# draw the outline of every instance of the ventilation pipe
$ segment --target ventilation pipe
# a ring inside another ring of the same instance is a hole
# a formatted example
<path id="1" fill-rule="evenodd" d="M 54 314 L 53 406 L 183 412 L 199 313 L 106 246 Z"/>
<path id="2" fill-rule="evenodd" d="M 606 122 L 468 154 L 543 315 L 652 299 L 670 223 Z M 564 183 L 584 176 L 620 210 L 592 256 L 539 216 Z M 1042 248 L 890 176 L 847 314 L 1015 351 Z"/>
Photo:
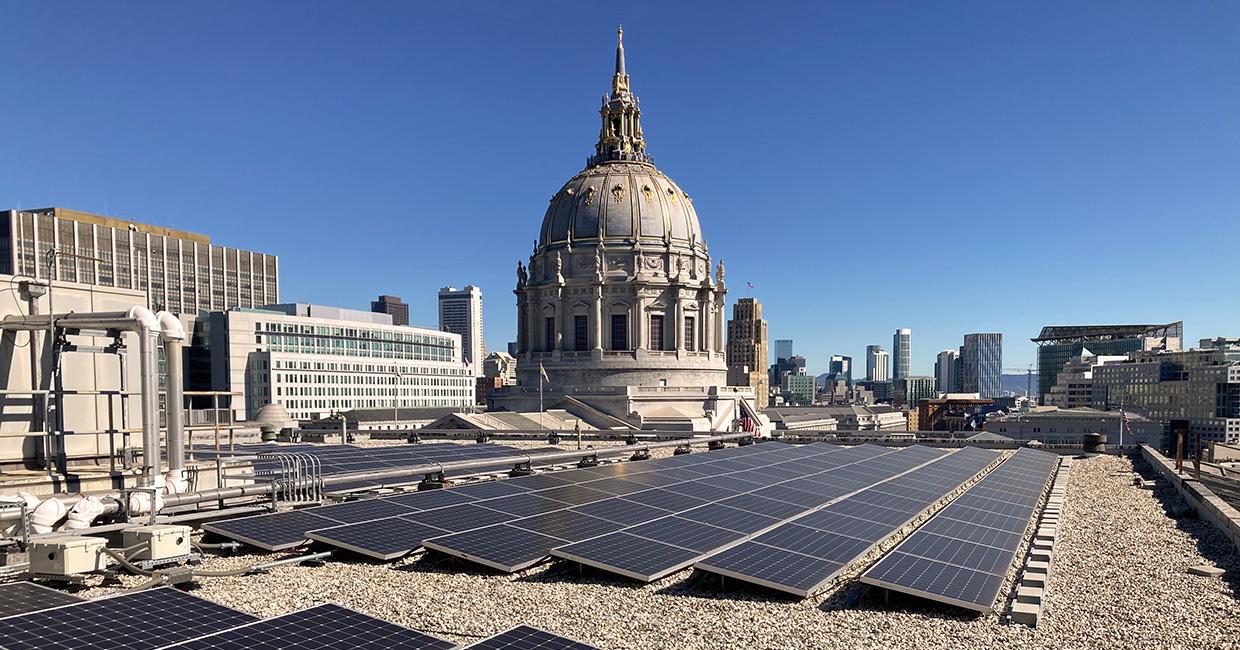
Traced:
<path id="1" fill-rule="evenodd" d="M 167 451 L 168 465 L 165 485 L 169 494 L 183 494 L 188 488 L 188 482 L 185 475 L 186 453 L 186 437 L 183 418 L 183 382 L 184 384 L 182 349 L 187 336 L 180 319 L 166 311 L 161 311 L 156 316 L 165 353 L 167 371 L 166 376 Z"/>

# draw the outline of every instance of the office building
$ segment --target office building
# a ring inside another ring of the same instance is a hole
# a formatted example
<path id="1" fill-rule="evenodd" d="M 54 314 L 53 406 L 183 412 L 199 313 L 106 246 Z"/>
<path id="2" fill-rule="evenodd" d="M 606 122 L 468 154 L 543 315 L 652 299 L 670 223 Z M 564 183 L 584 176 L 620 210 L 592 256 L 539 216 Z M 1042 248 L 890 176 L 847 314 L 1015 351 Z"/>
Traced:
<path id="1" fill-rule="evenodd" d="M 866 349 L 866 381 L 873 382 L 884 382 L 889 380 L 889 354 L 878 345 L 869 345 Z"/>
<path id="2" fill-rule="evenodd" d="M 306 304 L 284 304 L 252 309 L 217 312 L 181 318 L 193 332 L 193 348 L 189 357 L 191 365 L 209 364 L 190 374 L 207 385 L 190 385 L 191 390 L 233 391 L 241 394 L 232 398 L 231 409 L 236 419 L 252 420 L 264 404 L 279 404 L 296 420 L 315 420 L 340 411 L 374 408 L 462 407 L 474 404 L 475 380 L 460 363 L 460 335 L 436 330 L 394 325 L 388 314 Z"/>
<path id="3" fill-rule="evenodd" d="M 786 398 L 792 404 L 810 405 L 814 404 L 816 386 L 814 377 L 800 372 L 791 372 L 783 375 L 781 386 Z"/>
<path id="4" fill-rule="evenodd" d="M 740 299 L 734 304 L 732 318 L 727 324 L 727 344 L 728 384 L 734 386 L 747 386 L 753 391 L 759 406 L 765 406 L 769 395 L 767 322 L 762 318 L 762 306 L 755 298 L 746 297 Z"/>
<path id="5" fill-rule="evenodd" d="M 959 393 L 946 393 L 940 397 L 919 400 L 916 405 L 918 412 L 918 429 L 922 431 L 956 432 L 961 431 L 973 432 L 984 429 L 985 412 L 994 405 L 994 400 L 982 398 L 975 394 Z"/>
<path id="6" fill-rule="evenodd" d="M 1001 395 L 1002 368 L 1002 333 L 976 333 L 965 335 L 959 356 L 960 362 L 960 383 L 959 392 L 977 393 L 983 398 L 991 399 Z"/>
<path id="7" fill-rule="evenodd" d="M 371 312 L 380 313 L 391 315 L 392 323 L 396 325 L 409 325 L 409 306 L 401 300 L 399 296 L 380 295 L 377 300 L 371 302 Z"/>
<path id="8" fill-rule="evenodd" d="M 1128 360 L 1127 356 L 1116 355 L 1106 356 L 1095 355 L 1087 349 L 1083 349 L 1081 354 L 1069 360 L 1058 375 L 1056 382 L 1044 397 L 1043 404 L 1047 406 L 1053 406 L 1063 409 L 1089 408 L 1093 406 L 1093 368 L 1108 363 L 1122 363 Z"/>
<path id="9" fill-rule="evenodd" d="M 1069 326 L 1044 326 L 1039 335 L 1031 340 L 1038 346 L 1038 378 L 1037 395 L 1040 403 L 1056 382 L 1058 374 L 1069 360 L 1080 355 L 1083 349 L 1088 348 L 1094 355 L 1125 355 L 1133 352 L 1158 350 L 1167 351 L 1182 350 L 1183 322 L 1175 322 L 1161 325 L 1153 324 Z"/>
<path id="10" fill-rule="evenodd" d="M 441 288 L 438 295 L 439 317 L 440 330 L 460 335 L 462 340 L 461 361 L 467 365 L 474 376 L 482 376 L 482 361 L 487 353 L 483 337 L 482 292 L 479 287 L 471 285 L 459 290 L 451 286 Z"/>
<path id="11" fill-rule="evenodd" d="M 897 330 L 893 336 L 892 367 L 891 379 L 896 380 L 910 376 L 911 358 L 911 329 L 903 328 Z"/>
<path id="12" fill-rule="evenodd" d="M 1170 448 L 1170 436 L 1177 421 L 1191 433 L 1200 433 L 1204 441 L 1232 444 L 1240 443 L 1240 345 L 1177 351 L 1148 350 L 1130 353 L 1125 362 L 1096 365 L 1092 368 L 1091 398 L 1094 407 L 1103 410 L 1123 409 L 1139 412 L 1163 424 L 1166 437 L 1163 447 Z"/>
<path id="13" fill-rule="evenodd" d="M 933 377 L 925 376 L 908 376 L 892 381 L 892 405 L 915 408 L 920 400 L 934 397 L 936 393 L 935 381 Z"/>
<path id="14" fill-rule="evenodd" d="M 960 364 L 960 354 L 958 350 L 950 349 L 941 351 L 936 358 L 934 375 L 936 380 L 937 390 L 944 393 L 961 392 L 959 384 Z"/>
<path id="15" fill-rule="evenodd" d="M 794 352 L 793 347 L 793 340 L 789 339 L 781 339 L 774 342 L 774 360 L 791 358 Z"/>
<path id="16" fill-rule="evenodd" d="M 777 359 L 775 363 L 770 366 L 769 373 L 769 381 L 771 386 L 783 386 L 783 380 L 784 376 L 790 373 L 794 373 L 805 374 L 807 365 L 804 356 L 794 355 L 792 357 Z"/>
<path id="17" fill-rule="evenodd" d="M 843 378 L 847 385 L 852 385 L 852 378 L 851 357 L 840 355 L 831 355 L 829 363 L 829 373 L 838 378 Z"/>
<path id="18" fill-rule="evenodd" d="M 59 254 L 52 269 L 51 280 L 144 292 L 151 310 L 165 310 L 180 314 L 261 306 L 279 301 L 277 257 L 213 244 L 209 236 L 131 221 L 54 207 L 27 211 L 11 210 L 0 213 L 0 273 L 48 279 L 47 253 L 54 248 Z"/>

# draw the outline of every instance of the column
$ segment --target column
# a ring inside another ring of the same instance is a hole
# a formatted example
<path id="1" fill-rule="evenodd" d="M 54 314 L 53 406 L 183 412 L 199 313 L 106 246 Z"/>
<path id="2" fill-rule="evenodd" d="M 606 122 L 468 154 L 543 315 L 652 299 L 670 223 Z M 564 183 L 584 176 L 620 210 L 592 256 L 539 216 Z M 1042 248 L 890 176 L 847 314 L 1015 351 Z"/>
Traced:
<path id="1" fill-rule="evenodd" d="M 527 351 L 526 344 L 527 330 L 528 326 L 527 319 L 526 302 L 524 296 L 518 295 L 517 306 L 517 353 L 519 355 Z"/>
<path id="2" fill-rule="evenodd" d="M 707 300 L 699 300 L 700 312 L 700 317 L 702 321 L 701 348 L 709 354 L 714 352 L 714 325 L 715 311 L 713 307 L 713 301 Z"/>
<path id="3" fill-rule="evenodd" d="M 631 310 L 632 332 L 632 348 L 637 349 L 647 349 L 645 342 L 646 321 L 645 312 L 645 300 L 639 296 L 635 296 L 633 306 Z"/>
<path id="4" fill-rule="evenodd" d="M 593 350 L 601 351 L 604 347 L 602 344 L 604 335 L 604 331 L 602 304 L 603 299 L 602 296 L 603 288 L 601 285 L 596 288 L 595 292 L 593 308 L 593 316 L 594 324 L 593 331 L 594 337 Z"/>
<path id="5" fill-rule="evenodd" d="M 683 301 L 678 294 L 674 302 L 675 316 L 673 320 L 673 326 L 676 327 L 674 336 L 675 346 L 678 356 L 682 356 L 686 349 L 685 330 L 685 310 Z"/>

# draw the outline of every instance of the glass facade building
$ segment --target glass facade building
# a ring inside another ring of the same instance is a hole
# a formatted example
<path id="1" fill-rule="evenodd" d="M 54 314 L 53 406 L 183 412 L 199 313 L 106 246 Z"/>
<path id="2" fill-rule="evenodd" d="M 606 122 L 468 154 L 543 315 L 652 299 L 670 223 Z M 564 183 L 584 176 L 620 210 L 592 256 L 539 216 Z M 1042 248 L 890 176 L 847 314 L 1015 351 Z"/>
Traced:
<path id="1" fill-rule="evenodd" d="M 893 336 L 892 367 L 891 379 L 896 380 L 910 376 L 911 358 L 911 329 L 898 329 Z"/>
<path id="2" fill-rule="evenodd" d="M 975 333 L 964 335 L 964 345 L 960 349 L 961 379 L 960 391 L 966 393 L 977 393 L 983 398 L 994 398 L 1000 396 L 1001 390 L 1002 360 L 1002 333 Z"/>
<path id="3" fill-rule="evenodd" d="M 1101 325 L 1079 326 L 1048 326 L 1043 328 L 1038 337 L 1031 339 L 1038 347 L 1038 397 L 1040 401 L 1049 393 L 1065 363 L 1078 356 L 1087 348 L 1092 354 L 1101 356 L 1122 355 L 1145 350 L 1177 351 L 1182 349 L 1183 322 L 1165 324 Z"/>

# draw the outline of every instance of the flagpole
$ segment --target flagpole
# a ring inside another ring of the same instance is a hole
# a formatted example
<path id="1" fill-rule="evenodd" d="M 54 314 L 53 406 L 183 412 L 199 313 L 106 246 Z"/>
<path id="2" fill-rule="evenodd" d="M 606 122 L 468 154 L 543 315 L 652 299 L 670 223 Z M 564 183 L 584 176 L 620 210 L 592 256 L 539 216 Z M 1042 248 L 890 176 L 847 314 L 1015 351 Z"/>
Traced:
<path id="1" fill-rule="evenodd" d="M 543 385 L 545 369 L 544 371 L 541 361 L 540 363 L 539 386 L 539 395 L 540 427 L 545 429 L 545 422 L 543 414 L 544 413 L 543 398 Z"/>

